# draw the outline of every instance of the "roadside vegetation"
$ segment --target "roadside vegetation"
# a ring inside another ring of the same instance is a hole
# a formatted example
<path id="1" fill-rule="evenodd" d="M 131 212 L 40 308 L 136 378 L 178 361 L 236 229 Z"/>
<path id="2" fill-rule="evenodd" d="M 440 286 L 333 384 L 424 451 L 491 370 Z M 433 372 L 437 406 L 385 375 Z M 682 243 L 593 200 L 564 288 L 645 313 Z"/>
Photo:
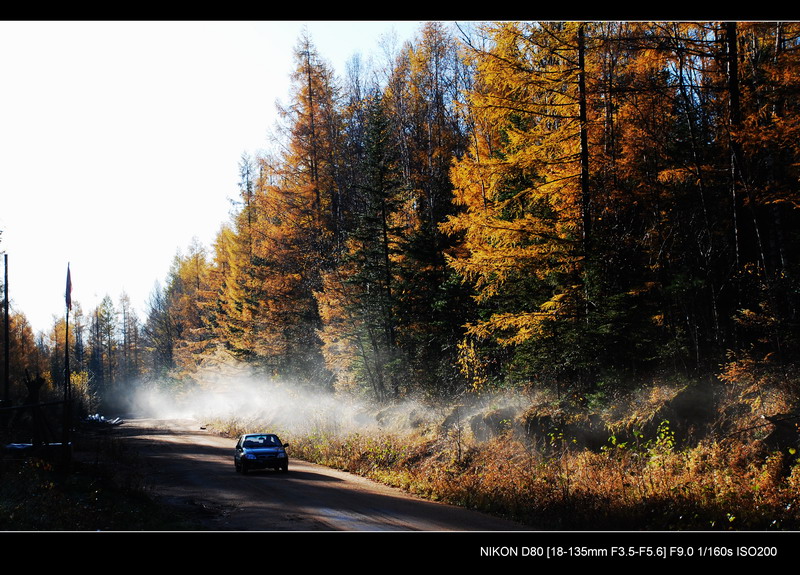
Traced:
<path id="1" fill-rule="evenodd" d="M 520 522 L 536 530 L 658 530 L 797 529 L 800 523 L 797 509 L 800 467 L 787 464 L 787 458 L 779 452 L 768 454 L 754 452 L 753 445 L 743 441 L 705 442 L 691 448 L 675 449 L 667 434 L 652 438 L 639 447 L 615 446 L 601 453 L 572 449 L 563 438 L 543 452 L 532 449 L 525 442 L 504 436 L 479 444 L 457 445 L 455 441 L 413 440 L 389 435 L 376 437 L 350 436 L 341 438 L 323 435 L 303 438 L 293 444 L 300 457 L 346 470 L 402 488 L 414 494 L 503 516 Z"/>
<path id="2" fill-rule="evenodd" d="M 790 401 L 799 382 L 795 375 L 767 370 L 758 381 L 740 375 L 732 365 L 725 380 L 703 385 L 674 382 L 655 384 L 648 390 L 595 402 L 586 398 L 558 398 L 555 394 L 531 393 L 523 401 L 503 402 L 500 395 L 472 396 L 452 405 L 431 410 L 384 407 L 378 417 L 379 424 L 355 430 L 323 414 L 308 419 L 308 427 L 281 428 L 283 420 L 255 417 L 214 422 L 219 431 L 232 435 L 264 427 L 278 431 L 290 445 L 290 456 L 355 473 L 429 499 L 467 507 L 518 521 L 533 529 L 596 530 L 792 530 L 800 529 L 800 464 L 797 458 L 798 418 L 767 419 L 781 400 Z"/>

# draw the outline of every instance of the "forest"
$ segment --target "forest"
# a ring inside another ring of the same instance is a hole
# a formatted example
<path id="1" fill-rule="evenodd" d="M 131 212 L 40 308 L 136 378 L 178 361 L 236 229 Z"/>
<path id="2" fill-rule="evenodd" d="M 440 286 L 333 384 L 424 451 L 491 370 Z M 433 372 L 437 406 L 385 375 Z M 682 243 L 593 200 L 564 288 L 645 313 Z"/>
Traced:
<path id="1" fill-rule="evenodd" d="M 83 312 L 77 304 L 70 327 L 73 377 L 86 380 L 98 395 L 141 377 L 189 374 L 209 355 L 221 350 L 266 372 L 384 401 L 410 393 L 446 395 L 483 387 L 535 385 L 584 394 L 635 386 L 659 376 L 699 378 L 717 375 L 721 365 L 746 357 L 761 364 L 791 362 L 796 349 L 798 224 L 798 26 L 793 23 L 491 23 L 456 34 L 440 23 L 427 23 L 387 68 L 371 70 L 355 56 L 343 79 L 337 78 L 307 36 L 297 42 L 290 103 L 281 110 L 284 128 L 271 157 L 241 157 L 239 205 L 211 247 L 192 243 L 176 257 L 163 288 L 152 293 L 145 318 L 138 318 L 125 293 Z M 64 321 L 58 320 L 48 334 L 32 334 L 21 311 L 10 318 L 15 382 L 25 370 L 43 373 L 57 387 L 63 380 Z"/>
<path id="2" fill-rule="evenodd" d="M 797 416 L 800 386 L 797 374 L 800 234 L 800 22 L 490 22 L 456 26 L 431 21 L 381 65 L 354 56 L 343 74 L 336 74 L 307 35 L 297 40 L 290 93 L 268 153 L 243 155 L 238 166 L 239 197 L 211 246 L 192 241 L 180 251 L 140 318 L 125 294 L 85 311 L 74 301 L 69 327 L 71 383 L 91 410 L 111 405 L 133 386 L 154 385 L 180 393 L 208 365 L 229 360 L 246 364 L 254 373 L 385 406 L 412 396 L 430 402 L 491 393 L 546 394 L 572 409 L 598 408 L 661 384 L 736 395 L 736 413 Z M 55 395 L 64 385 L 65 321 L 59 318 L 48 333 L 34 334 L 20 311 L 10 318 L 11 382 L 21 396 L 26 373 L 42 375 Z"/>

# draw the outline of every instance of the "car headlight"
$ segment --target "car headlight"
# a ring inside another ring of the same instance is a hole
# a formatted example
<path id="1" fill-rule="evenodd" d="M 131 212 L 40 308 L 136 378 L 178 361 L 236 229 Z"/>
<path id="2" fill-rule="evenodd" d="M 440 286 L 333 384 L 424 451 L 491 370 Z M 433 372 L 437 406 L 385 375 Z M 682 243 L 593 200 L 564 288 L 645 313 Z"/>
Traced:
<path id="1" fill-rule="evenodd" d="M 256 457 L 254 454 L 250 453 L 245 453 L 244 455 L 245 459 L 256 459 Z"/>

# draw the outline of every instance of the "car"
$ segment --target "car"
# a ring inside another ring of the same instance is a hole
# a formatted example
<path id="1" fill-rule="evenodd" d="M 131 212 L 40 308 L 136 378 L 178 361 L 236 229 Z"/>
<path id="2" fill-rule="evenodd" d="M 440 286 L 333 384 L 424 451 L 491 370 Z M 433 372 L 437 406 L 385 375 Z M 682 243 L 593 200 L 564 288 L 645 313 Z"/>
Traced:
<path id="1" fill-rule="evenodd" d="M 284 472 L 288 471 L 289 459 L 286 450 L 288 443 L 284 444 L 275 433 L 249 433 L 240 436 L 236 444 L 234 455 L 234 464 L 237 472 L 244 473 L 254 469 L 275 469 Z"/>

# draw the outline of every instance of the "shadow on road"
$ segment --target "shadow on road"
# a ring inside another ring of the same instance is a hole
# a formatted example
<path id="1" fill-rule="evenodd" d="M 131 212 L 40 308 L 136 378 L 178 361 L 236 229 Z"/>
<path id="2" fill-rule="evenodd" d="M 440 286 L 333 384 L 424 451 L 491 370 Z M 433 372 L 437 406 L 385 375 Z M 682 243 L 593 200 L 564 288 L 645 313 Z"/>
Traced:
<path id="1" fill-rule="evenodd" d="M 464 509 L 420 499 L 404 492 L 335 470 L 290 458 L 288 473 L 271 470 L 252 470 L 245 475 L 236 472 L 233 461 L 235 441 L 182 422 L 147 420 L 127 423 L 119 429 L 118 437 L 142 462 L 153 492 L 169 503 L 203 509 L 206 528 L 224 530 L 341 531 L 520 530 L 518 525 Z"/>

